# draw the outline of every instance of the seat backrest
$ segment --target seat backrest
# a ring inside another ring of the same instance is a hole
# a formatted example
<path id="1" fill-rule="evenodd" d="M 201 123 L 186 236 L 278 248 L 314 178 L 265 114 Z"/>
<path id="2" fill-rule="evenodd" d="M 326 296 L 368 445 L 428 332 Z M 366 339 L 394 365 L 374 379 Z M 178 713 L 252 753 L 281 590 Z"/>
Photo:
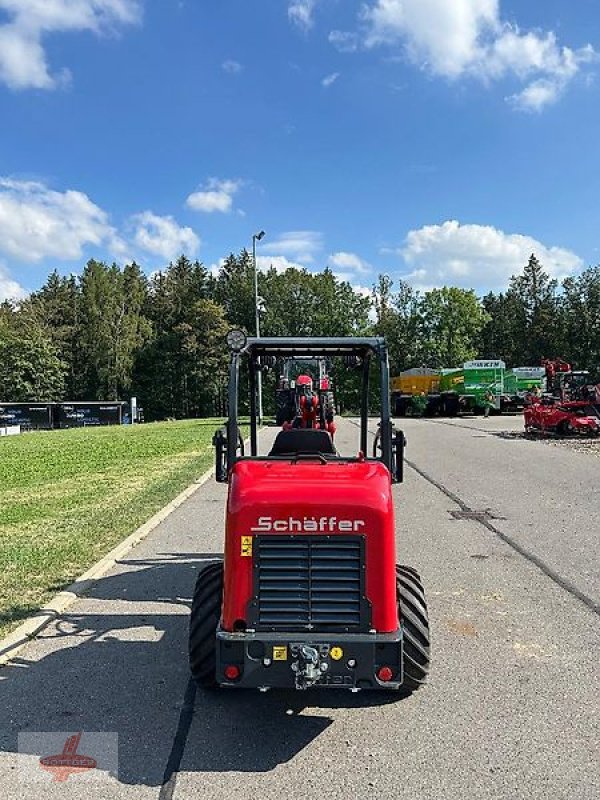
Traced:
<path id="1" fill-rule="evenodd" d="M 335 455 L 336 453 L 330 434 L 326 431 L 317 429 L 302 429 L 298 428 L 279 432 L 269 455 L 274 456 L 301 454 L 314 454 Z"/>

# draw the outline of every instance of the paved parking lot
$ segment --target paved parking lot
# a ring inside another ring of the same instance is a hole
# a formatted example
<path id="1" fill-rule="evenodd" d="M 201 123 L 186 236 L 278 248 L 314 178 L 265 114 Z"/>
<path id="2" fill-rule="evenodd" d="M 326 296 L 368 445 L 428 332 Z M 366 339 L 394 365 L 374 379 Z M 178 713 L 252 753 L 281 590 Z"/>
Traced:
<path id="1" fill-rule="evenodd" d="M 222 551 L 225 487 L 209 482 L 164 522 L 135 550 L 0 673 L 0 798 L 41 798 L 88 798 L 279 798 L 331 797 L 424 798 L 553 798 L 597 798 L 599 723 L 598 547 L 600 495 L 596 457 L 519 438 L 520 418 L 452 420 L 405 420 L 408 466 L 405 483 L 395 488 L 399 560 L 420 570 L 429 599 L 433 641 L 433 664 L 429 685 L 409 699 L 394 701 L 389 696 L 328 693 L 197 693 L 189 681 L 186 651 L 190 597 L 198 567 Z M 118 733 L 118 773 L 86 785 L 83 775 L 45 786 L 24 778 L 24 757 L 17 754 L 17 735 L 37 731 Z M 339 449 L 355 451 L 358 430 L 347 420 L 339 429 Z"/>

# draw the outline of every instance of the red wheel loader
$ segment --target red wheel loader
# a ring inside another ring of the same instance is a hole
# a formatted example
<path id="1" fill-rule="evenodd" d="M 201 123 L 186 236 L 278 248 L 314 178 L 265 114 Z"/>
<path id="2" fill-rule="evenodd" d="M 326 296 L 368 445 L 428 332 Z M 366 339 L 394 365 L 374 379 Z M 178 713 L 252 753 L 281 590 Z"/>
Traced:
<path id="1" fill-rule="evenodd" d="M 393 432 L 390 419 L 387 345 L 382 338 L 246 338 L 242 332 L 232 331 L 227 339 L 232 349 L 229 385 L 229 417 L 225 429 L 215 436 L 217 481 L 228 482 L 224 560 L 205 567 L 198 576 L 191 610 L 189 649 L 191 671 L 200 688 L 286 689 L 335 688 L 353 691 L 372 689 L 408 694 L 422 686 L 429 669 L 429 623 L 424 593 L 418 573 L 410 567 L 397 565 L 392 484 L 401 479 L 404 441 L 402 431 Z M 279 431 L 268 455 L 258 455 L 257 406 L 257 371 L 278 358 L 293 357 L 336 357 L 362 372 L 362 395 L 359 450 L 354 456 L 339 455 L 327 430 L 302 428 Z M 239 446 L 238 403 L 240 365 L 245 361 L 249 377 L 250 454 L 242 454 Z M 369 373 L 377 369 L 380 394 L 379 445 L 376 457 L 368 457 Z"/>

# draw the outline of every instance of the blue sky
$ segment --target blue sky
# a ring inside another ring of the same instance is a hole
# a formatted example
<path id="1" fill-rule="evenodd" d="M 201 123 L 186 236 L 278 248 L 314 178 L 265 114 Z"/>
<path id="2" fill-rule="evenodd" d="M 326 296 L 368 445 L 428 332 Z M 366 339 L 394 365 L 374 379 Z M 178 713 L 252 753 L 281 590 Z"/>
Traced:
<path id="1" fill-rule="evenodd" d="M 268 231 L 259 248 L 260 267 L 299 264 L 316 271 L 327 265 L 357 286 L 369 288 L 379 271 L 423 287 L 450 284 L 485 290 L 502 288 L 534 249 L 550 273 L 560 278 L 600 261 L 598 191 L 600 171 L 600 10 L 596 0 L 452 0 L 117 0 L 0 0 L 0 299 L 40 287 L 51 268 L 78 273 L 90 256 L 123 263 L 134 257 L 149 273 L 184 251 L 214 269 L 224 255 L 250 245 L 252 232 Z"/>

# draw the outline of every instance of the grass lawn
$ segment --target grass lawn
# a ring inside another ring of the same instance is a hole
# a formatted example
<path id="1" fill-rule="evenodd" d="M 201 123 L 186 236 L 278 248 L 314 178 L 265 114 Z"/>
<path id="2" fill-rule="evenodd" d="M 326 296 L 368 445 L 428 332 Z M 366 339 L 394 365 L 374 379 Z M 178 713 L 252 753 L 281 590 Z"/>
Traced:
<path id="1" fill-rule="evenodd" d="M 4 635 L 20 621 L 68 584 L 144 522 L 211 466 L 213 461 L 212 436 L 220 420 L 187 420 L 132 426 L 118 426 L 29 433 L 0 439 L 0 636 Z"/>

